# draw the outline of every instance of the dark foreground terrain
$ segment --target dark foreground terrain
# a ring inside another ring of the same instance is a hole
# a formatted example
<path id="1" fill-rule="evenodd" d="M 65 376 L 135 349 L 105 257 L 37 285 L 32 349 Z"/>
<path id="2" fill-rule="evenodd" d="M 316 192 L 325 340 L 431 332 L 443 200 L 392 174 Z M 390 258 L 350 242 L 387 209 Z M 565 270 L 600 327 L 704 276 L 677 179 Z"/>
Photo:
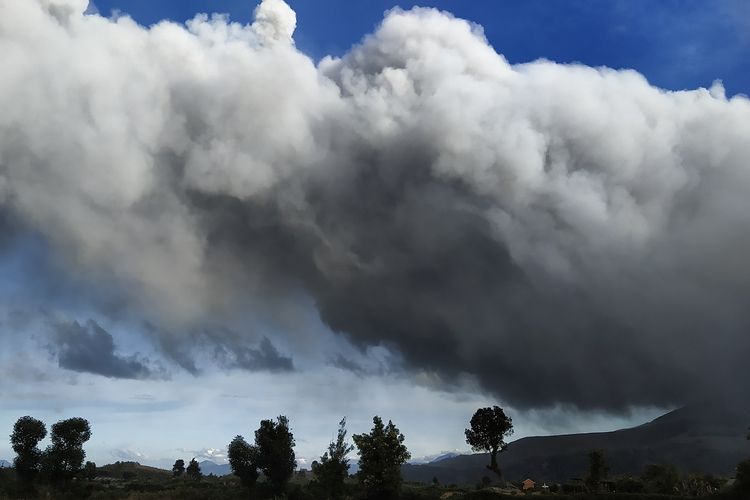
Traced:
<path id="1" fill-rule="evenodd" d="M 0 499 L 57 499 L 72 500 L 83 499 L 172 500 L 271 499 L 260 491 L 253 496 L 233 477 L 220 478 L 211 476 L 196 482 L 182 479 L 173 479 L 165 472 L 158 477 L 151 471 L 134 472 L 143 466 L 128 466 L 121 469 L 129 474 L 133 472 L 137 475 L 126 480 L 99 478 L 72 486 L 64 491 L 43 487 L 25 491 L 9 489 L 0 484 Z M 459 487 L 408 483 L 403 486 L 401 500 L 497 500 L 527 497 L 532 498 L 547 498 L 559 500 L 670 500 L 696 498 L 690 495 L 668 495 L 641 493 L 637 494 L 619 493 L 596 494 L 580 493 L 547 493 L 537 492 L 526 494 L 519 491 L 512 491 L 512 487 L 500 488 L 495 486 L 483 487 Z M 288 500 L 324 500 L 328 498 L 324 492 L 317 491 L 303 478 L 297 478 L 289 487 L 284 498 Z M 353 481 L 348 486 L 345 500 L 368 500 L 360 487 Z M 721 500 L 739 500 L 747 497 L 733 493 L 729 488 L 702 498 Z"/>
<path id="2" fill-rule="evenodd" d="M 263 480 L 257 485 L 253 495 L 233 476 L 204 476 L 199 480 L 183 477 L 175 479 L 169 471 L 141 465 L 134 462 L 117 462 L 97 469 L 97 476 L 90 480 L 81 480 L 62 488 L 40 485 L 27 489 L 20 488 L 12 469 L 0 469 L 0 499 L 126 499 L 130 500 L 183 499 L 270 499 L 274 497 L 265 491 Z M 494 500 L 527 497 L 537 497 L 564 500 L 664 500 L 702 497 L 707 499 L 728 500 L 746 499 L 750 496 L 737 492 L 732 478 L 694 475 L 680 475 L 671 483 L 662 477 L 648 479 L 644 477 L 614 477 L 603 485 L 598 494 L 587 493 L 585 483 L 573 481 L 552 484 L 550 489 L 537 484 L 534 490 L 523 493 L 521 482 L 491 483 L 487 477 L 477 484 L 462 486 L 408 482 L 403 485 L 401 500 Z M 286 488 L 285 500 L 324 500 L 329 497 L 317 487 L 310 472 L 297 472 Z M 347 480 L 344 500 L 368 500 L 368 498 L 354 477 Z M 653 493 L 663 487 L 674 494 Z M 621 487 L 636 489 L 629 492 L 611 490 Z"/>

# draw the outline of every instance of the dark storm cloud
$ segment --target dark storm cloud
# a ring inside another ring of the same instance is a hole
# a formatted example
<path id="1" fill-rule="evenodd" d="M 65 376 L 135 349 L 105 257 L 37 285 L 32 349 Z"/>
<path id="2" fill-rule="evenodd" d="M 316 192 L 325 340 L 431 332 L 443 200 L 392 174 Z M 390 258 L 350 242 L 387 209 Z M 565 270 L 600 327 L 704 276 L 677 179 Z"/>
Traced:
<path id="1" fill-rule="evenodd" d="M 281 0 L 264 0 L 252 26 L 198 17 L 186 27 L 165 23 L 147 29 L 129 21 L 79 15 L 86 3 L 80 0 L 10 0 L 0 4 L 0 52 L 8 56 L 0 104 L 0 207 L 45 237 L 58 259 L 89 283 L 114 282 L 128 295 L 128 310 L 156 326 L 149 330 L 166 353 L 192 373 L 198 373 L 190 346 L 208 342 L 227 366 L 255 369 L 291 369 L 294 364 L 267 339 L 257 345 L 255 330 L 201 330 L 237 316 L 284 328 L 290 347 L 311 341 L 294 316 L 311 298 L 323 322 L 359 347 L 384 346 L 399 354 L 405 367 L 449 388 L 469 373 L 490 393 L 518 407 L 569 405 L 587 409 L 625 410 L 632 405 L 676 405 L 698 394 L 747 390 L 750 313 L 749 223 L 750 203 L 750 102 L 744 97 L 726 98 L 721 86 L 684 92 L 662 92 L 635 72 L 538 62 L 513 67 L 488 44 L 478 27 L 431 9 L 389 12 L 380 28 L 342 58 L 326 58 L 317 65 L 293 46 L 294 14 Z M 97 55 L 96 72 L 84 63 Z"/>
<path id="2" fill-rule="evenodd" d="M 150 362 L 136 355 L 128 356 L 117 355 L 113 336 L 93 320 L 89 320 L 85 324 L 81 324 L 76 321 L 55 324 L 53 339 L 54 344 L 52 349 L 57 358 L 60 367 L 68 370 L 99 375 L 112 378 L 131 379 L 163 378 L 164 374 L 159 371 L 154 371 L 150 366 Z"/>

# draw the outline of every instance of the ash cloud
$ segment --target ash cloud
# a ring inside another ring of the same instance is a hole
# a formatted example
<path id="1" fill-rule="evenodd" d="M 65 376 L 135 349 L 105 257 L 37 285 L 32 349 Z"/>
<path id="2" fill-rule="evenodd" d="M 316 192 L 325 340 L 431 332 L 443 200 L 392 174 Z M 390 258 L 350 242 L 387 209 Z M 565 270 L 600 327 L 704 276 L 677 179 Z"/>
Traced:
<path id="1" fill-rule="evenodd" d="M 671 93 L 652 86 L 638 73 L 541 61 L 512 66 L 488 44 L 479 27 L 432 9 L 392 10 L 377 29 L 342 58 L 326 58 L 317 65 L 293 46 L 296 17 L 281 0 L 264 0 L 249 27 L 218 17 L 199 16 L 185 26 L 164 22 L 146 29 L 129 19 L 81 15 L 86 6 L 79 0 L 6 0 L 0 4 L 0 47 L 6 71 L 0 85 L 0 208 L 5 216 L 44 236 L 68 270 L 93 284 L 115 282 L 167 352 L 190 368 L 179 334 L 239 313 L 281 323 L 306 298 L 312 298 L 324 322 L 358 346 L 387 346 L 416 371 L 433 373 L 447 383 L 471 373 L 488 392 L 522 409 L 570 404 L 583 409 L 625 410 L 633 405 L 678 405 L 696 394 L 746 390 L 750 285 L 748 221 L 750 185 L 750 101 L 741 95 L 728 99 L 720 86 Z M 278 351 L 251 348 L 234 362 L 251 364 Z M 246 346 L 245 334 L 238 332 L 217 345 Z"/>
<path id="2" fill-rule="evenodd" d="M 159 370 L 152 369 L 149 361 L 136 355 L 124 356 L 117 354 L 113 336 L 94 321 L 90 320 L 84 324 L 74 321 L 55 324 L 53 339 L 54 345 L 51 349 L 56 356 L 60 367 L 72 371 L 99 375 L 111 378 L 134 379 L 164 378 L 164 374 Z"/>

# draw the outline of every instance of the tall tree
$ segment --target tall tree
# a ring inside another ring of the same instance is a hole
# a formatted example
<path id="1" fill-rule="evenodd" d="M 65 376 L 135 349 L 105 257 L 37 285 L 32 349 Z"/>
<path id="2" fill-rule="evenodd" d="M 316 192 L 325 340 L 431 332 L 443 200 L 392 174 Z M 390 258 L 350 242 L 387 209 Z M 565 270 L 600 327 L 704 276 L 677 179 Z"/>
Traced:
<path id="1" fill-rule="evenodd" d="M 201 479 L 203 475 L 201 471 L 199 464 L 194 457 L 188 465 L 186 471 L 186 476 L 189 478 L 197 481 Z"/>
<path id="2" fill-rule="evenodd" d="M 513 431 L 512 419 L 506 415 L 503 409 L 497 406 L 478 409 L 473 415 L 470 422 L 470 428 L 465 430 L 466 442 L 471 446 L 474 451 L 484 451 L 490 453 L 490 464 L 486 467 L 501 477 L 501 472 L 497 462 L 497 457 L 498 453 L 504 451 L 508 445 L 505 441 L 506 437 L 511 435 Z"/>
<path id="3" fill-rule="evenodd" d="M 312 467 L 312 471 L 315 476 L 315 480 L 320 487 L 321 491 L 328 499 L 337 500 L 343 498 L 345 481 L 348 476 L 348 471 L 350 466 L 347 456 L 355 447 L 346 441 L 346 418 L 343 418 L 339 424 L 336 441 L 330 443 L 328 449 L 321 458 L 319 462 L 313 462 Z"/>
<path id="4" fill-rule="evenodd" d="M 242 436 L 237 435 L 228 446 L 228 455 L 230 466 L 234 474 L 239 477 L 243 485 L 252 489 L 255 485 L 259 476 L 258 467 L 258 451 L 257 447 L 248 444 Z"/>
<path id="5" fill-rule="evenodd" d="M 411 456 L 404 444 L 404 436 L 390 420 L 386 427 L 379 416 L 374 416 L 373 421 L 373 428 L 369 434 L 352 435 L 360 457 L 358 479 L 365 488 L 368 499 L 383 500 L 397 498 L 402 484 L 401 467 Z"/>
<path id="6" fill-rule="evenodd" d="M 606 463 L 603 450 L 592 450 L 589 454 L 589 470 L 586 479 L 587 485 L 591 491 L 596 492 L 599 490 L 602 482 L 608 476 L 609 469 Z"/>
<path id="7" fill-rule="evenodd" d="M 37 475 L 40 469 L 42 456 L 42 452 L 38 447 L 39 442 L 46 436 L 47 432 L 44 423 L 30 416 L 25 416 L 18 419 L 15 424 L 10 439 L 12 448 L 16 454 L 14 461 L 14 467 L 19 478 L 26 483 L 31 483 Z"/>
<path id="8" fill-rule="evenodd" d="M 180 477 L 185 471 L 185 463 L 183 459 L 177 459 L 174 464 L 172 468 L 173 477 Z"/>
<path id="9" fill-rule="evenodd" d="M 274 494 L 281 494 L 292 475 L 296 466 L 295 454 L 293 450 L 295 443 L 293 435 L 290 430 L 287 417 L 279 416 L 276 421 L 266 420 L 261 421 L 259 429 L 255 431 L 255 442 L 258 452 L 258 466 L 265 476 L 271 489 Z"/>
<path id="10" fill-rule="evenodd" d="M 45 451 L 42 463 L 42 468 L 50 481 L 54 483 L 63 483 L 72 480 L 82 469 L 85 457 L 83 446 L 91 437 L 90 425 L 88 421 L 79 417 L 59 421 L 54 424 L 51 431 L 51 439 L 52 443 Z"/>

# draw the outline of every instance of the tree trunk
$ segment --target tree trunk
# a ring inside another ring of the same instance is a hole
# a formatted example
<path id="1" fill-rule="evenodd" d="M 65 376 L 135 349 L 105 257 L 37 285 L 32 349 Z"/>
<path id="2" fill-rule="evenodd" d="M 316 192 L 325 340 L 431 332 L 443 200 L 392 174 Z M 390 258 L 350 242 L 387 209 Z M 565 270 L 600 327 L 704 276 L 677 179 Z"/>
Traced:
<path id="1" fill-rule="evenodd" d="M 491 450 L 491 464 L 486 467 L 490 470 L 491 470 L 497 474 L 498 478 L 502 477 L 500 469 L 497 462 L 497 457 L 498 451 L 496 448 Z"/>

